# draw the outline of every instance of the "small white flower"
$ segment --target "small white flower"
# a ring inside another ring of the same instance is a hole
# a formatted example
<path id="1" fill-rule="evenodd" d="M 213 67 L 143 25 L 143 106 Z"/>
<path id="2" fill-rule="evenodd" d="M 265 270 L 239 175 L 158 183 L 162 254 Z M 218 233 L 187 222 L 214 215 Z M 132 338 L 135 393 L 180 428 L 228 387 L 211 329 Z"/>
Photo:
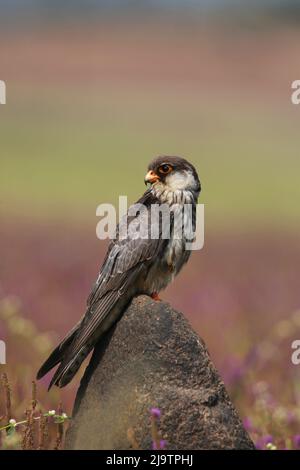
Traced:
<path id="1" fill-rule="evenodd" d="M 10 419 L 9 422 L 10 425 L 14 427 L 16 426 L 16 420 L 14 419 Z"/>
<path id="2" fill-rule="evenodd" d="M 53 416 L 57 413 L 56 412 L 55 410 L 49 410 L 48 414 L 50 415 L 48 416 Z"/>
<path id="3" fill-rule="evenodd" d="M 67 419 L 68 417 L 66 413 L 62 413 L 62 415 L 61 415 L 63 419 Z"/>
<path id="4" fill-rule="evenodd" d="M 269 450 L 277 450 L 277 448 L 274 444 L 270 443 L 268 443 L 267 445 L 266 443 L 266 448 Z"/>

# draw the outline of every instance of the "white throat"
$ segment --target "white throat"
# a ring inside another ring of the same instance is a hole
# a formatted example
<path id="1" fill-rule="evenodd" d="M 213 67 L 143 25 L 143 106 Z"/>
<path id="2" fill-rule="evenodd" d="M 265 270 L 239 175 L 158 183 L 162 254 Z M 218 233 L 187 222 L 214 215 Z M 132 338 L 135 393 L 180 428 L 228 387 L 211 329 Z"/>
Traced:
<path id="1" fill-rule="evenodd" d="M 166 177 L 165 182 L 163 183 L 159 181 L 153 184 L 152 189 L 153 194 L 163 203 L 168 203 L 169 205 L 176 204 L 188 204 L 194 202 L 195 198 L 192 189 L 195 185 L 195 180 L 193 174 L 190 172 L 187 171 L 183 172 L 178 172 L 172 173 Z"/>

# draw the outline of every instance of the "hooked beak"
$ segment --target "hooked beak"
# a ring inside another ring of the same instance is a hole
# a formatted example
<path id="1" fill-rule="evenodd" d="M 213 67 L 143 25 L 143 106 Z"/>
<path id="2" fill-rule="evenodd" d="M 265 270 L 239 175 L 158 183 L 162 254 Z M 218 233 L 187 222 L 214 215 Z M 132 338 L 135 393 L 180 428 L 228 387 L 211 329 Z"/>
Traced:
<path id="1" fill-rule="evenodd" d="M 159 177 L 154 171 L 150 170 L 146 175 L 144 179 L 145 185 L 147 185 L 147 183 L 151 183 L 151 184 L 159 180 L 160 179 Z"/>

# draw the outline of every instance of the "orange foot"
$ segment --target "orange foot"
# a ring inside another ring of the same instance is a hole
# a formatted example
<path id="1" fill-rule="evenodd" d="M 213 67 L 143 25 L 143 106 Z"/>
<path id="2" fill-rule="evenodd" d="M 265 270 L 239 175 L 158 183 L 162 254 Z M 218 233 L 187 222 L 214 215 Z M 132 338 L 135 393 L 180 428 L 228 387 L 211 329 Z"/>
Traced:
<path id="1" fill-rule="evenodd" d="M 161 300 L 157 292 L 155 292 L 151 294 L 151 298 L 155 300 L 156 301 L 161 301 Z"/>

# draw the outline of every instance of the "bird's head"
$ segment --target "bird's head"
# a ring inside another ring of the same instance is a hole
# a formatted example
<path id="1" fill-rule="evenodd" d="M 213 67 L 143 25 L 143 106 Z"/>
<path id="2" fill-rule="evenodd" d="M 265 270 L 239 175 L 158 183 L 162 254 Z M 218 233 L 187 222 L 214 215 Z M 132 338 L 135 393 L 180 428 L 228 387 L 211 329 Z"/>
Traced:
<path id="1" fill-rule="evenodd" d="M 169 200 L 173 194 L 178 194 L 182 192 L 190 192 L 196 200 L 200 192 L 201 187 L 198 175 L 193 165 L 183 158 L 174 156 L 160 156 L 154 159 L 148 166 L 148 171 L 145 177 L 145 184 L 149 183 L 157 194 L 164 194 L 169 195 Z"/>

